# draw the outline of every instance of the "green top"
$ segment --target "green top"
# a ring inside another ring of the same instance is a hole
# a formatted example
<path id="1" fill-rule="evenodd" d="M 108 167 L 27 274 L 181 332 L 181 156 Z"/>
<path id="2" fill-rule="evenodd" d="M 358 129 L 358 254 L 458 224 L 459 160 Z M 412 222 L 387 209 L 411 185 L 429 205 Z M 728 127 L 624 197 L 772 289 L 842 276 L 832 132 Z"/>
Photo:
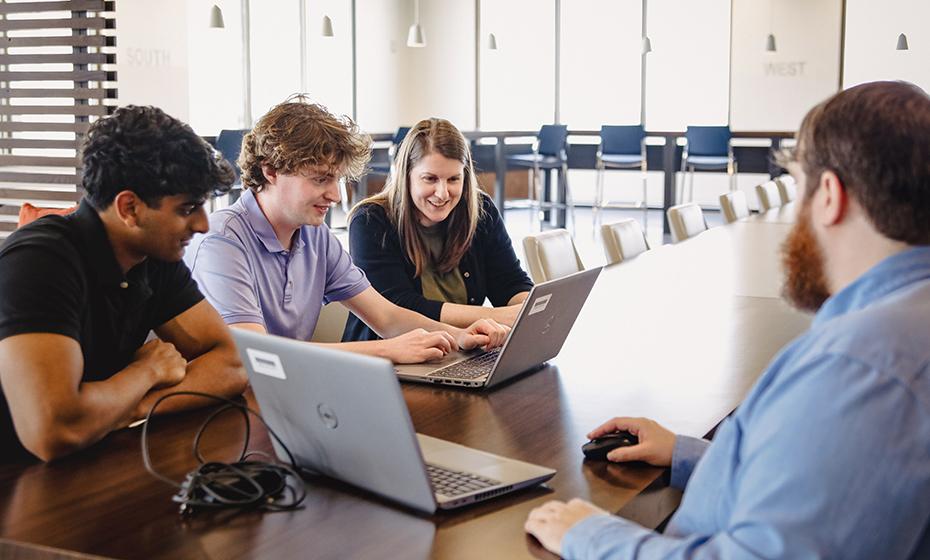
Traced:
<path id="1" fill-rule="evenodd" d="M 468 297 L 463 276 L 457 267 L 448 273 L 443 274 L 438 271 L 433 264 L 441 256 L 445 242 L 445 224 L 438 224 L 434 226 L 419 228 L 430 255 L 429 263 L 424 268 L 421 275 L 422 292 L 425 298 L 437 301 L 460 304 L 468 304 Z"/>

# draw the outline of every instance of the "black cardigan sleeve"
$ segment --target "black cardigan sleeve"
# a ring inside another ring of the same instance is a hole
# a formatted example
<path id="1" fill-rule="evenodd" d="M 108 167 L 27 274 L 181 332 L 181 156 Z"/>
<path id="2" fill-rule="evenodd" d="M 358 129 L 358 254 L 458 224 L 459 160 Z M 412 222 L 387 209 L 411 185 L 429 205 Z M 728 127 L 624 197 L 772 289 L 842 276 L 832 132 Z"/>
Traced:
<path id="1" fill-rule="evenodd" d="M 494 306 L 504 306 L 517 294 L 531 290 L 534 284 L 522 268 L 513 248 L 513 244 L 506 230 L 501 214 L 488 196 L 482 196 L 484 215 L 481 226 L 484 230 L 482 237 L 482 254 L 478 256 L 484 260 L 488 298 Z"/>
<path id="2" fill-rule="evenodd" d="M 353 262 L 365 272 L 373 287 L 387 299 L 397 305 L 417 312 L 439 322 L 443 302 L 431 300 L 424 298 L 418 280 L 414 279 L 414 271 L 402 249 L 399 238 L 382 207 L 375 204 L 368 204 L 357 209 L 351 221 L 349 229 L 349 238 L 350 252 Z"/>

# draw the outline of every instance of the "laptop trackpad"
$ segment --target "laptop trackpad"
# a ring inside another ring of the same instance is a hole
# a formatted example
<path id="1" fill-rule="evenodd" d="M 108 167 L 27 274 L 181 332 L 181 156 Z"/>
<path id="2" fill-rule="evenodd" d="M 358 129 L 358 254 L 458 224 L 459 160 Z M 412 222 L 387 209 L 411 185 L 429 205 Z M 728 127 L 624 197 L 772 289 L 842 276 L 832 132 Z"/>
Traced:
<path id="1" fill-rule="evenodd" d="M 429 437 L 422 434 L 417 434 L 422 453 L 426 462 L 457 470 L 480 474 L 488 474 L 499 475 L 498 471 L 503 458 L 491 454 L 443 440 Z"/>

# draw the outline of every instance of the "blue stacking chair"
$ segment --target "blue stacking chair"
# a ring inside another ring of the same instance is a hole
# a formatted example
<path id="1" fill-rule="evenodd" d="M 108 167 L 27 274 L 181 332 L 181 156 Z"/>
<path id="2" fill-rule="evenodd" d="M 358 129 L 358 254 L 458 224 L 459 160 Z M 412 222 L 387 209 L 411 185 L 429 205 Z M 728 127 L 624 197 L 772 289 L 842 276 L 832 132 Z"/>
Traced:
<path id="1" fill-rule="evenodd" d="M 642 207 L 644 211 L 643 227 L 646 228 L 648 219 L 647 186 L 647 162 L 645 140 L 646 134 L 643 125 L 621 126 L 603 125 L 600 130 L 600 144 L 597 154 L 596 168 L 597 174 L 594 209 L 594 229 L 597 230 L 601 220 L 600 211 L 605 208 L 627 208 L 631 206 L 612 203 L 604 198 L 605 169 L 640 169 L 642 178 L 642 199 L 632 207 Z"/>
<path id="2" fill-rule="evenodd" d="M 241 171 L 238 165 L 237 161 L 240 154 L 243 137 L 249 130 L 224 129 L 220 131 L 219 135 L 217 136 L 215 146 L 216 150 L 220 152 L 224 158 L 232 164 L 236 173 L 236 183 L 239 184 Z"/>
<path id="3" fill-rule="evenodd" d="M 735 190 L 736 184 L 737 163 L 734 158 L 732 147 L 730 143 L 732 135 L 729 126 L 688 126 L 686 130 L 686 145 L 682 155 L 682 162 L 681 169 L 682 173 L 681 194 L 684 195 L 684 185 L 685 175 L 690 173 L 688 201 L 693 200 L 693 187 L 694 173 L 696 169 L 717 170 L 726 170 L 730 181 L 730 190 Z"/>
<path id="4" fill-rule="evenodd" d="M 575 224 L 574 207 L 568 186 L 567 173 L 568 167 L 567 144 L 567 125 L 542 125 L 533 148 L 533 152 L 529 154 L 518 154 L 507 156 L 507 162 L 515 166 L 533 169 L 533 182 L 530 201 L 534 222 L 539 216 L 539 212 L 544 208 L 567 208 L 571 214 L 572 230 Z M 566 203 L 545 201 L 539 179 L 540 171 L 548 173 L 552 170 L 558 170 L 559 174 L 560 187 L 565 191 Z"/>
<path id="5" fill-rule="evenodd" d="M 229 193 L 229 203 L 235 202 L 239 197 L 241 190 L 241 170 L 238 165 L 237 161 L 240 154 L 243 137 L 249 130 L 229 129 L 225 129 L 220 131 L 216 139 L 215 148 L 233 167 L 235 172 L 235 182 L 232 189 Z"/>
<path id="6" fill-rule="evenodd" d="M 392 165 L 397 153 L 398 148 L 412 127 L 399 127 L 392 139 L 392 143 L 388 152 L 388 160 L 385 162 L 372 163 L 369 167 L 369 172 L 373 173 L 386 175 L 390 174 Z"/>

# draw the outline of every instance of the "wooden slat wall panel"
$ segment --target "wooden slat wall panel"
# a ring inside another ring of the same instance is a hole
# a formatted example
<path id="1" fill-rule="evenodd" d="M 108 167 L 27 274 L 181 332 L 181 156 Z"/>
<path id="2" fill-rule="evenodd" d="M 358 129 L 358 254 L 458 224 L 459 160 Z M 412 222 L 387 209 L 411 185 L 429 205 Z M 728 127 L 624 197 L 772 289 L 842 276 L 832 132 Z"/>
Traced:
<path id="1" fill-rule="evenodd" d="M 79 53 L 77 54 L 4 54 L 0 55 L 0 64 L 41 64 L 45 63 L 74 64 L 111 64 L 115 62 L 115 55 L 106 53 Z"/>
<path id="2" fill-rule="evenodd" d="M 66 19 L 8 19 L 0 20 L 0 31 L 17 30 L 55 29 L 68 28 L 73 29 L 77 28 L 90 30 L 113 29 L 113 20 L 104 18 L 68 18 Z"/>
<path id="3" fill-rule="evenodd" d="M 38 88 L 0 88 L 0 99 L 7 98 L 52 98 L 75 99 L 116 99 L 118 90 L 114 89 L 69 88 L 71 89 L 59 88 L 40 89 Z"/>
<path id="4" fill-rule="evenodd" d="M 67 140 L 39 139 L 11 138 L 0 138 L 0 149 L 74 149 L 78 148 L 77 139 Z"/>
<path id="5" fill-rule="evenodd" d="M 20 203 L 26 201 L 41 206 L 68 206 L 80 200 L 81 164 L 79 149 L 92 121 L 113 112 L 117 96 L 116 75 L 109 66 L 115 63 L 115 38 L 114 1 L 92 0 L 6 2 L 0 0 L 0 202 L 0 238 L 6 237 L 14 227 Z M 11 87 L 14 82 L 71 82 L 71 87 L 61 84 L 46 88 L 32 83 L 25 87 Z M 71 47 L 70 53 L 49 53 L 40 47 Z M 71 30 L 70 35 L 61 35 L 61 29 Z M 59 16 L 70 11 L 72 18 Z"/>
<path id="6" fill-rule="evenodd" d="M 41 106 L 37 105 L 0 105 L 0 115 L 57 115 L 102 116 L 108 114 L 108 106 L 104 105 L 45 105 Z"/>
<path id="7" fill-rule="evenodd" d="M 21 81 L 62 81 L 91 82 L 114 81 L 116 73 L 97 70 L 93 71 L 83 70 L 85 71 L 0 71 L 0 82 Z"/>
<path id="8" fill-rule="evenodd" d="M 0 121 L 0 132 L 65 132 L 86 133 L 91 123 L 86 122 L 66 123 L 28 122 L 20 122 Z"/>
<path id="9" fill-rule="evenodd" d="M 36 37 L 8 37 L 4 39 L 4 46 L 9 48 L 16 47 L 61 46 L 84 47 L 93 47 L 116 46 L 116 38 L 113 36 L 93 35 L 74 35 L 70 36 Z"/>
<path id="10" fill-rule="evenodd" d="M 35 156 L 17 155 L 6 155 L 0 154 L 0 167 L 7 166 L 27 166 L 50 167 L 60 167 L 79 168 L 81 165 L 80 159 L 76 157 Z"/>
<path id="11" fill-rule="evenodd" d="M 52 11 L 113 11 L 115 8 L 113 1 L 107 2 L 103 0 L 73 0 L 69 1 L 28 2 L 14 3 L 4 3 L 0 4 L 0 14 L 25 13 L 38 13 Z"/>
<path id="12" fill-rule="evenodd" d="M 76 174 L 69 174 L 65 175 L 61 174 L 39 173 L 17 172 L 0 171 L 0 183 L 26 183 L 58 185 L 77 185 L 80 177 Z M 43 198 L 43 200 L 57 200 L 57 198 Z"/>
<path id="13" fill-rule="evenodd" d="M 50 191 L 37 190 L 25 188 L 5 188 L 0 185 L 0 198 L 14 200 L 40 201 L 75 202 L 80 199 L 80 194 L 76 192 Z"/>

